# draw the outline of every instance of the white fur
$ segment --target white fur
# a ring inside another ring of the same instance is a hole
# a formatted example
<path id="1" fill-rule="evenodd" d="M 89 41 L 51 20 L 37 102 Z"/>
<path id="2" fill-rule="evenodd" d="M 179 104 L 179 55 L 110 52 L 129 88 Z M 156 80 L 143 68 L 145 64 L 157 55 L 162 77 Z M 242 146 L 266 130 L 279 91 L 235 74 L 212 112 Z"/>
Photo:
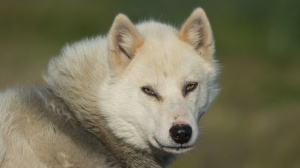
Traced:
<path id="1" fill-rule="evenodd" d="M 64 47 L 61 54 L 50 61 L 47 72 L 44 77 L 47 87 L 40 87 L 24 88 L 8 90 L 0 94 L 0 166 L 11 167 L 127 167 L 153 167 L 157 168 L 166 166 L 175 155 L 192 149 L 195 145 L 199 134 L 198 123 L 200 117 L 204 114 L 215 97 L 218 91 L 217 84 L 218 66 L 214 58 L 214 44 L 210 25 L 203 9 L 197 8 L 179 30 L 171 26 L 153 21 L 148 21 L 135 25 L 123 14 L 119 14 L 115 19 L 107 36 L 86 39 Z M 191 139 L 184 143 L 176 143 L 170 135 L 170 129 L 175 125 L 189 125 L 192 129 Z M 183 89 L 189 82 L 198 83 L 197 88 L 185 95 Z M 141 88 L 150 86 L 157 96 L 146 94 Z"/>
<path id="2" fill-rule="evenodd" d="M 137 25 L 137 29 L 145 41 L 143 46 L 137 50 L 134 58 L 119 78 L 108 78 L 104 85 L 99 91 L 100 101 L 100 108 L 103 112 L 102 114 L 107 118 L 109 126 L 118 137 L 123 139 L 130 144 L 138 148 L 150 150 L 149 144 L 159 148 L 156 139 L 162 146 L 178 147 L 180 146 L 173 141 L 169 134 L 169 130 L 174 122 L 178 121 L 191 125 L 193 130 L 193 135 L 190 141 L 185 146 L 194 146 L 198 136 L 198 128 L 197 124 L 200 116 L 204 113 L 215 96 L 217 89 L 214 83 L 217 73 L 216 63 L 207 61 L 203 58 L 188 44 L 178 39 L 178 30 L 170 26 L 152 21 L 142 23 Z M 182 95 L 181 90 L 184 83 L 190 81 L 195 81 L 200 82 L 197 90 L 190 94 L 185 99 Z M 158 101 L 146 95 L 141 90 L 141 86 L 150 85 L 163 97 L 163 101 Z M 187 150 L 176 151 L 165 148 L 168 152 L 183 152 Z M 173 120 L 175 116 L 179 119 L 177 121 Z"/>

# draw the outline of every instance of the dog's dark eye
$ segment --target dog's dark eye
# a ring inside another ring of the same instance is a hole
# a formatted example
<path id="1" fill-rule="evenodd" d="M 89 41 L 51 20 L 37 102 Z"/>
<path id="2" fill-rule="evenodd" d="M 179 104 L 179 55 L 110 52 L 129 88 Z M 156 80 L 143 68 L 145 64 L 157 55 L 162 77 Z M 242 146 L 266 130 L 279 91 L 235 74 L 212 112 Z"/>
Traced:
<path id="1" fill-rule="evenodd" d="M 149 95 L 155 95 L 155 93 L 151 88 L 147 87 L 142 87 L 143 92 Z"/>
<path id="2" fill-rule="evenodd" d="M 141 88 L 143 92 L 149 96 L 152 96 L 159 100 L 159 96 L 151 87 L 145 86 Z"/>
<path id="3" fill-rule="evenodd" d="M 183 90 L 183 93 L 185 97 L 189 92 L 191 92 L 197 88 L 198 84 L 197 82 L 191 82 L 187 84 L 186 84 Z"/>

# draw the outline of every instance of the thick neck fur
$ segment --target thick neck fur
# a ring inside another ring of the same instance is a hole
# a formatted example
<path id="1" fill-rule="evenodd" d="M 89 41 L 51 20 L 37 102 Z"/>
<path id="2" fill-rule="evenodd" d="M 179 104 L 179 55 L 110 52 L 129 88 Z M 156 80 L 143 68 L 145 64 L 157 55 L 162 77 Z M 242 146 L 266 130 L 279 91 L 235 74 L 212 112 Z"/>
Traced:
<path id="1" fill-rule="evenodd" d="M 155 168 L 164 167 L 173 157 L 168 154 L 155 149 L 148 151 L 144 151 L 137 149 L 135 149 L 114 136 L 107 126 L 106 122 L 101 114 L 101 110 L 98 106 L 98 96 L 97 96 L 99 88 L 108 76 L 109 72 L 107 46 L 106 41 L 100 37 L 98 38 L 92 39 L 80 42 L 70 46 L 65 47 L 61 55 L 50 61 L 47 73 L 44 78 L 49 88 L 53 90 L 54 94 L 63 100 L 74 114 L 83 127 L 92 133 L 97 136 L 107 149 L 116 159 L 120 163 L 121 167 L 129 167 L 133 168 L 142 167 L 151 167 Z"/>

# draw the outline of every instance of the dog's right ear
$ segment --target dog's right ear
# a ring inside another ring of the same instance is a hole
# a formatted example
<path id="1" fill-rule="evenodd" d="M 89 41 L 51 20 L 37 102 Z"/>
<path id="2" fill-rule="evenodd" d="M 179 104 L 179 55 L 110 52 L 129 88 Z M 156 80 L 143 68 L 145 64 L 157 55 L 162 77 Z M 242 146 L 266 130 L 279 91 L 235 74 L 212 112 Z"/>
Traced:
<path id="1" fill-rule="evenodd" d="M 143 40 L 141 36 L 133 24 L 128 17 L 123 14 L 118 14 L 115 18 L 111 28 L 108 36 L 109 44 L 109 50 L 111 67 L 112 67 L 114 71 L 119 72 L 123 70 L 129 63 L 132 58 L 133 58 L 137 48 L 138 48 L 143 45 Z"/>

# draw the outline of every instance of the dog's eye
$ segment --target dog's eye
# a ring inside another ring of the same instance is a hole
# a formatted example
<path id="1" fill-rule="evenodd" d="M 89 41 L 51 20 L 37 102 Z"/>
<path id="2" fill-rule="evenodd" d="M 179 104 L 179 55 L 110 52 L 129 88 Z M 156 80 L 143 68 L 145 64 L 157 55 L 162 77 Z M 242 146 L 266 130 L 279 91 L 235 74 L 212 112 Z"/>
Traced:
<path id="1" fill-rule="evenodd" d="M 145 86 L 141 88 L 144 93 L 150 96 L 152 96 L 159 100 L 159 96 L 158 95 L 152 88 Z"/>
<path id="2" fill-rule="evenodd" d="M 147 87 L 142 87 L 142 91 L 148 95 L 153 95 L 154 97 L 155 93 L 151 88 Z"/>
<path id="3" fill-rule="evenodd" d="M 188 94 L 190 92 L 191 92 L 197 88 L 198 84 L 197 82 L 190 82 L 192 83 L 187 83 L 189 84 L 185 85 L 184 89 L 183 93 L 184 91 L 184 96 Z"/>

